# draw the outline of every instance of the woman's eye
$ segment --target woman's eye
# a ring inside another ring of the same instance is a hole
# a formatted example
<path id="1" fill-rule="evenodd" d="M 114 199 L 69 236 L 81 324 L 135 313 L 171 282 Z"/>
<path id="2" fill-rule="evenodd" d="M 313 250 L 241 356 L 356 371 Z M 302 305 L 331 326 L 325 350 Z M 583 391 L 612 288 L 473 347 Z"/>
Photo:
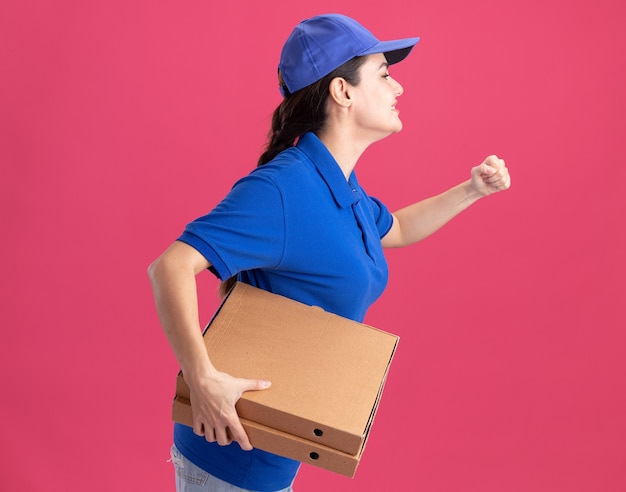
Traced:
<path id="1" fill-rule="evenodd" d="M 391 74 L 387 73 L 383 75 L 383 78 L 388 78 L 391 76 L 389 75 Z"/>

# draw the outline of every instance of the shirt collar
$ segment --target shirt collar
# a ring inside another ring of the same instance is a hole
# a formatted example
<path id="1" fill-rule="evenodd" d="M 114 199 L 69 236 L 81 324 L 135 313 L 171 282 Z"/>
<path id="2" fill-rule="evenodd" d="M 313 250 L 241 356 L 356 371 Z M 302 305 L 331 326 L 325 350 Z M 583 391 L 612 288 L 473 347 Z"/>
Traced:
<path id="1" fill-rule="evenodd" d="M 326 147 L 313 132 L 309 132 L 300 137 L 297 144 L 297 148 L 305 154 L 311 161 L 317 169 L 331 191 L 337 204 L 343 208 L 347 207 L 358 201 L 358 184 L 354 172 L 350 175 L 350 179 L 346 180 L 344 175 L 339 165 Z"/>

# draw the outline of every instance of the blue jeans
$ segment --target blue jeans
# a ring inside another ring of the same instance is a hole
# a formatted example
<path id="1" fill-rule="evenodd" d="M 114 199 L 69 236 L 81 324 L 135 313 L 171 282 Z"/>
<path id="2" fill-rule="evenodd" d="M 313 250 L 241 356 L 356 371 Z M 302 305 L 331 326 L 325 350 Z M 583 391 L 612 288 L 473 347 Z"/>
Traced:
<path id="1" fill-rule="evenodd" d="M 251 492 L 246 489 L 243 489 L 223 481 L 217 478 L 195 465 L 180 453 L 176 446 L 172 446 L 171 451 L 171 460 L 174 464 L 176 476 L 176 492 Z M 275 492 L 293 492 L 292 486 Z"/>

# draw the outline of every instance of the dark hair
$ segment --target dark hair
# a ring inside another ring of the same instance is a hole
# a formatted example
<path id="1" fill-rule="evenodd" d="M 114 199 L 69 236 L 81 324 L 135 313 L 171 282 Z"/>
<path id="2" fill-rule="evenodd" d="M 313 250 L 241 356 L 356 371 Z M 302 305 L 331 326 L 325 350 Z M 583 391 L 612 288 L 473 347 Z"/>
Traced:
<path id="1" fill-rule="evenodd" d="M 324 128 L 327 119 L 326 104 L 329 93 L 330 82 L 335 78 L 339 77 L 344 79 L 352 85 L 357 85 L 360 81 L 360 69 L 366 57 L 355 57 L 350 60 L 316 82 L 291 94 L 285 85 L 279 72 L 279 82 L 285 96 L 283 100 L 273 113 L 266 149 L 259 158 L 257 167 L 264 165 L 273 159 L 281 152 L 295 145 L 298 138 L 308 132 L 318 132 Z M 221 283 L 219 291 L 221 297 L 225 296 L 235 283 L 237 277 L 233 276 Z"/>
<path id="2" fill-rule="evenodd" d="M 288 90 L 279 74 L 279 82 L 285 94 L 285 98 L 273 113 L 266 151 L 259 157 L 258 166 L 265 164 L 271 160 L 284 150 L 293 146 L 299 137 L 308 132 L 317 132 L 324 128 L 326 121 L 326 103 L 329 93 L 330 82 L 337 77 L 343 78 L 352 85 L 357 85 L 360 81 L 360 75 L 359 70 L 366 57 L 354 57 L 318 81 L 292 94 Z"/>

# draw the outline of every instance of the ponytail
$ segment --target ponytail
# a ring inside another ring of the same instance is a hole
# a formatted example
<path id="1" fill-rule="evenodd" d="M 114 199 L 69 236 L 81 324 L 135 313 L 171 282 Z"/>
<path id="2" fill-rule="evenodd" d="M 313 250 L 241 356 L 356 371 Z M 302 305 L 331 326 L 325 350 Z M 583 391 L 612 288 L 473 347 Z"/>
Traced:
<path id="1" fill-rule="evenodd" d="M 325 118 L 325 109 L 324 105 L 328 92 L 316 83 L 292 94 L 287 95 L 273 113 L 270 130 L 268 134 L 268 141 L 266 149 L 259 158 L 257 166 L 261 166 L 270 161 L 283 151 L 293 146 L 301 135 L 311 131 L 318 131 L 323 125 Z"/>

